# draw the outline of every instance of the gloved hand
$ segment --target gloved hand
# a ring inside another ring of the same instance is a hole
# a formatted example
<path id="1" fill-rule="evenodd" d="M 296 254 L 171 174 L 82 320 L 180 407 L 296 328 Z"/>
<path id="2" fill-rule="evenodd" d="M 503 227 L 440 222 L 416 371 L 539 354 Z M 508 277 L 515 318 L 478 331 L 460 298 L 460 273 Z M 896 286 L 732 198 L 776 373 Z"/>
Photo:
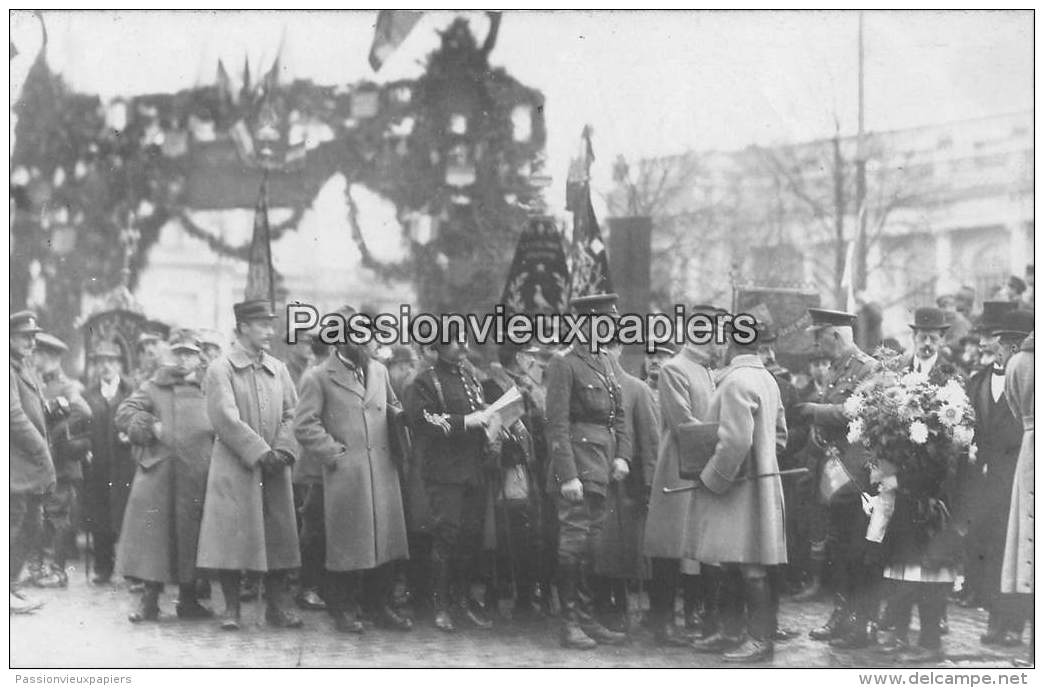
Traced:
<path id="1" fill-rule="evenodd" d="M 274 450 L 270 450 L 261 457 L 260 463 L 264 472 L 269 473 L 274 473 L 280 470 L 286 465 L 281 457 Z"/>
<path id="2" fill-rule="evenodd" d="M 618 457 L 612 462 L 611 479 L 614 481 L 623 481 L 629 474 L 629 465 L 627 461 Z"/>
<path id="3" fill-rule="evenodd" d="M 581 503 L 583 500 L 583 486 L 581 482 L 578 478 L 574 478 L 563 483 L 560 488 L 561 495 L 568 501 L 572 503 Z"/>
<path id="4" fill-rule="evenodd" d="M 293 455 L 284 450 L 275 450 L 275 452 L 284 465 L 291 466 L 295 463 L 295 459 Z"/>

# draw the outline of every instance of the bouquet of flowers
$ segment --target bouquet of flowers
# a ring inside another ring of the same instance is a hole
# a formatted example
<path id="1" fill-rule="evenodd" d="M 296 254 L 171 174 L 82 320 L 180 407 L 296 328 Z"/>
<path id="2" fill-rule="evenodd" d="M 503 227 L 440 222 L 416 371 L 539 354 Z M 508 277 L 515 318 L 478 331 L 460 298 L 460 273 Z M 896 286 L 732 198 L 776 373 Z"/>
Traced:
<path id="1" fill-rule="evenodd" d="M 878 372 L 864 381 L 844 404 L 845 415 L 850 419 L 847 438 L 850 444 L 860 444 L 871 453 L 879 477 L 904 473 L 912 477 L 946 475 L 955 468 L 956 458 L 971 447 L 974 434 L 974 414 L 959 377 L 931 376 L 904 369 L 902 357 L 877 354 L 882 365 Z M 868 538 L 880 542 L 894 506 L 894 495 L 883 491 L 872 516 Z"/>

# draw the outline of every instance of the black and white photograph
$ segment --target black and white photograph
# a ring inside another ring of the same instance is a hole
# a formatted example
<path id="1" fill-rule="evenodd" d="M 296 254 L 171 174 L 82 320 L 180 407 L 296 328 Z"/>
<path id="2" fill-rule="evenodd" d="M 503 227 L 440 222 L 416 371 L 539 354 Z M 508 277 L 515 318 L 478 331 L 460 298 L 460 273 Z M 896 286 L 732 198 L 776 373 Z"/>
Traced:
<path id="1" fill-rule="evenodd" d="M 103 685 L 187 680 L 222 685 L 236 676 L 143 672 L 148 669 L 710 669 L 709 682 L 782 680 L 877 685 L 948 683 L 1029 685 L 1034 667 L 1034 274 L 1035 10 L 1021 10 L 9 9 L 9 665 L 11 685 L 92 679 Z"/>

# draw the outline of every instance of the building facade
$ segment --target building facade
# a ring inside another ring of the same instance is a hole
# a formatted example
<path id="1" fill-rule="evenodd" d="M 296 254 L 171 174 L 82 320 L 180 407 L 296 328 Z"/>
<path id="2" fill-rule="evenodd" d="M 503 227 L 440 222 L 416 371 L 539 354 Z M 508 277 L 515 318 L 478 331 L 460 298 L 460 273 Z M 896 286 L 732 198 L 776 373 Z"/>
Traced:
<path id="1" fill-rule="evenodd" d="M 861 219 L 866 225 L 866 287 L 858 297 L 883 307 L 883 336 L 907 337 L 909 311 L 965 284 L 975 288 L 977 303 L 990 298 L 1011 274 L 1022 276 L 1033 259 L 1033 112 L 1021 112 L 952 123 L 869 134 L 865 137 L 866 201 L 859 208 L 855 165 L 860 153 L 855 137 L 838 137 L 790 145 L 727 151 L 687 152 L 676 156 L 639 161 L 629 178 L 620 179 L 608 198 L 610 210 L 637 208 L 653 217 L 653 292 L 664 305 L 707 300 L 728 304 L 733 282 L 815 286 L 827 305 L 845 307 L 850 301 L 850 283 L 858 257 L 854 242 Z M 636 199 L 652 188 L 677 190 L 654 199 Z M 666 175 L 674 175 L 671 183 L 650 184 Z"/>

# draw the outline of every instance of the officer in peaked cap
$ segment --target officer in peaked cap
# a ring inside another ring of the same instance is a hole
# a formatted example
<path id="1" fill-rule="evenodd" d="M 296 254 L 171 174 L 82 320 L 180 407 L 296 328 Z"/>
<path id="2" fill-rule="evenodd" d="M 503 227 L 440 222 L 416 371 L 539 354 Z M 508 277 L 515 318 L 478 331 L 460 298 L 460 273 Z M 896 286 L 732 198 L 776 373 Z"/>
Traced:
<path id="1" fill-rule="evenodd" d="M 808 312 L 812 322 L 808 329 L 812 333 L 828 327 L 853 327 L 857 317 L 855 314 L 845 311 L 816 308 L 809 308 Z"/>
<path id="2" fill-rule="evenodd" d="M 617 303 L 620 297 L 615 293 L 599 293 L 576 297 L 571 300 L 570 304 L 574 311 L 583 314 L 594 314 L 598 313 L 617 314 Z"/>
<path id="3" fill-rule="evenodd" d="M 12 613 L 29 613 L 43 604 L 30 599 L 17 589 L 17 583 L 26 559 L 36 546 L 44 496 L 55 486 L 55 472 L 49 445 L 44 400 L 39 381 L 33 369 L 32 355 L 37 334 L 41 331 L 37 324 L 36 314 L 31 311 L 21 311 L 10 315 L 10 455 L 10 519 L 9 523 L 10 549 L 10 608 Z"/>
<path id="4" fill-rule="evenodd" d="M 841 647 L 863 647 L 870 643 L 869 626 L 876 614 L 877 602 L 874 591 L 881 572 L 864 564 L 864 544 L 868 519 L 862 508 L 860 493 L 871 489 L 863 453 L 846 442 L 848 419 L 843 410 L 843 402 L 853 394 L 858 384 L 876 370 L 877 362 L 854 343 L 853 331 L 856 315 L 845 311 L 810 308 L 811 324 L 809 328 L 815 339 L 815 350 L 831 359 L 831 369 L 824 388 L 813 401 L 795 405 L 795 411 L 811 426 L 806 452 L 815 462 L 816 477 L 811 484 L 819 485 L 819 476 L 827 462 L 825 450 L 828 446 L 837 447 L 852 483 L 829 497 L 828 550 L 837 584 L 835 607 L 828 622 L 810 633 L 812 639 L 826 641 Z"/>
<path id="5" fill-rule="evenodd" d="M 626 635 L 606 629 L 582 608 L 577 590 L 583 568 L 593 565 L 593 551 L 606 517 L 606 494 L 612 482 L 622 481 L 630 471 L 632 444 L 623 413 L 622 392 L 609 354 L 604 350 L 591 351 L 588 344 L 577 342 L 569 350 L 553 358 L 547 369 L 547 433 L 550 449 L 549 489 L 556 495 L 560 532 L 558 547 L 558 588 L 563 620 L 562 644 L 570 648 L 589 649 L 599 643 L 618 644 L 626 641 Z M 614 294 L 596 294 L 573 299 L 571 305 L 576 312 L 583 314 L 615 314 L 618 297 Z"/>
<path id="6" fill-rule="evenodd" d="M 203 387 L 207 390 L 207 411 L 217 438 L 214 443 L 200 532 L 197 565 L 203 569 L 217 569 L 226 605 L 220 624 L 224 630 L 240 629 L 240 571 L 264 572 L 267 595 L 266 621 L 276 627 L 298 628 L 303 624 L 293 608 L 288 585 L 288 572 L 300 566 L 300 550 L 292 492 L 291 468 L 299 452 L 292 425 L 298 396 L 286 366 L 267 352 L 275 332 L 271 321 L 276 317 L 267 300 L 248 300 L 234 305 L 237 341 L 208 367 Z"/>

